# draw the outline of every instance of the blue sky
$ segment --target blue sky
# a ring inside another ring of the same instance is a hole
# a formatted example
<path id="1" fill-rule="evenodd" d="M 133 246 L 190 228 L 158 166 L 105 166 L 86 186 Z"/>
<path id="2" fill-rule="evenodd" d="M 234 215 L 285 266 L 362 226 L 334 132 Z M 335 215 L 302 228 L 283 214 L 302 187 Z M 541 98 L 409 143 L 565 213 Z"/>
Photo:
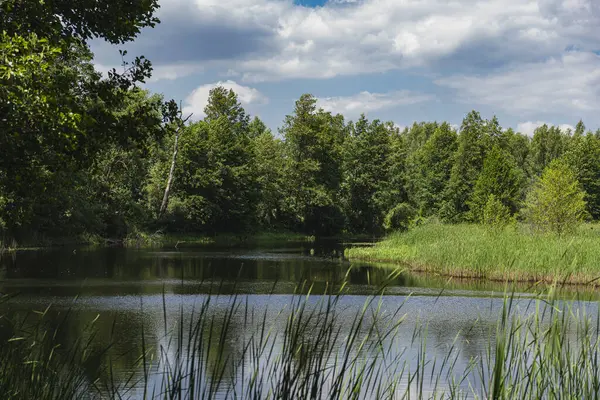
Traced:
<path id="1" fill-rule="evenodd" d="M 146 88 L 182 102 L 186 112 L 193 112 L 196 119 L 201 118 L 209 89 L 219 84 L 234 90 L 249 113 L 260 116 L 274 131 L 293 109 L 294 102 L 303 92 L 315 95 L 324 109 L 344 114 L 347 119 L 355 120 L 364 111 L 368 117 L 392 121 L 403 127 L 417 121 L 445 120 L 458 125 L 469 110 L 476 109 L 488 118 L 497 115 L 502 125 L 530 134 L 539 124 L 575 125 L 580 118 L 592 129 L 600 128 L 600 1 L 593 0 L 210 0 L 162 0 L 158 15 L 162 22 L 157 28 L 144 30 L 136 41 L 119 47 L 128 50 L 129 56 L 144 55 L 154 63 L 154 76 Z M 119 65 L 118 48 L 97 41 L 92 43 L 97 68 L 102 71 Z"/>

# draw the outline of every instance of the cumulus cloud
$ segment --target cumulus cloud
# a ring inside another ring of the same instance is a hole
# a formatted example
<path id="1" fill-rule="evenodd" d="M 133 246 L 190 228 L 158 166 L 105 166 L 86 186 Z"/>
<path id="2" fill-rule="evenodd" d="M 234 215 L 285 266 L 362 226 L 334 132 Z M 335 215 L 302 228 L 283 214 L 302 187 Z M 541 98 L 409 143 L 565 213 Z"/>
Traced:
<path id="1" fill-rule="evenodd" d="M 198 120 L 203 118 L 205 116 L 204 111 L 205 106 L 208 104 L 209 91 L 219 86 L 232 90 L 236 93 L 241 104 L 245 106 L 265 104 L 269 101 L 261 92 L 254 88 L 238 84 L 235 81 L 229 80 L 226 81 L 220 81 L 215 83 L 202 85 L 193 90 L 186 99 L 183 109 L 183 114 L 186 115 L 193 113 L 192 119 Z"/>
<path id="2" fill-rule="evenodd" d="M 484 104 L 518 117 L 517 121 L 533 121 L 567 117 L 590 119 L 600 107 L 598 50 L 600 46 L 597 32 L 600 25 L 600 0 L 328 0 L 321 6 L 313 8 L 299 5 L 293 0 L 162 0 L 158 16 L 163 22 L 153 29 L 145 29 L 135 42 L 125 46 L 131 55 L 146 55 L 156 68 L 153 81 L 172 80 L 202 72 L 210 73 L 211 79 L 233 79 L 245 85 L 296 79 L 326 79 L 343 76 L 366 76 L 393 71 L 415 73 L 433 78 L 439 86 L 456 90 L 460 100 L 474 107 Z M 95 42 L 93 47 L 98 64 L 108 65 L 119 64 L 116 50 L 108 45 Z M 352 108 L 355 99 L 331 98 L 340 109 Z M 370 104 L 386 103 L 381 99 L 371 99 Z"/>
<path id="3" fill-rule="evenodd" d="M 402 68 L 419 67 L 433 68 L 451 65 L 466 68 L 517 59 L 531 62 L 554 56 L 568 46 L 576 46 L 585 50 L 597 47 L 597 27 L 600 23 L 600 3 L 595 0 L 412 0 L 405 1 L 389 0 L 331 0 L 321 7 L 313 8 L 296 5 L 292 0 L 162 0 L 159 16 L 163 22 L 155 28 L 144 31 L 134 45 L 136 54 L 145 54 L 156 63 L 200 63 L 220 61 L 224 70 L 233 69 L 247 82 L 295 78 L 327 78 L 336 76 L 380 72 Z"/>
<path id="4" fill-rule="evenodd" d="M 349 116 L 355 116 L 372 111 L 382 110 L 394 107 L 419 103 L 432 100 L 434 96 L 423 94 L 415 93 L 408 91 L 397 91 L 386 93 L 372 93 L 365 91 L 349 96 L 331 97 L 319 98 L 318 103 L 324 110 L 343 114 Z"/>
<path id="5" fill-rule="evenodd" d="M 533 136 L 535 129 L 545 124 L 551 127 L 553 124 L 541 121 L 525 121 L 527 122 L 522 122 L 517 125 L 517 131 L 522 133 L 528 136 Z M 574 126 L 567 124 L 558 125 L 561 130 L 565 131 L 569 130 L 574 131 Z"/>
<path id="6" fill-rule="evenodd" d="M 447 63 L 468 68 L 478 64 L 487 67 L 491 61 L 497 64 L 516 59 L 535 61 L 548 57 L 575 43 L 585 47 L 587 38 L 595 38 L 595 27 L 600 19 L 595 13 L 566 14 L 564 3 L 576 0 L 554 1 L 541 11 L 540 6 L 550 0 L 466 0 L 451 2 L 443 0 L 401 1 L 389 0 L 366 0 L 352 6 L 329 3 L 324 7 L 315 8 L 293 7 L 278 17 L 278 27 L 271 38 L 278 51 L 272 54 L 264 53 L 241 61 L 238 66 L 246 81 L 257 81 L 287 78 L 328 78 L 333 76 L 380 72 L 403 68 L 420 67 L 435 68 Z M 590 0 L 577 0 L 595 9 Z M 580 22 L 575 25 L 570 22 L 576 18 Z"/>
<path id="7" fill-rule="evenodd" d="M 459 75 L 438 79 L 435 83 L 458 90 L 457 94 L 462 101 L 489 105 L 516 115 L 563 113 L 567 112 L 573 114 L 592 112 L 600 108 L 600 56 L 591 52 L 567 52 L 558 57 L 551 58 L 543 62 L 516 65 L 481 76 L 471 76 Z"/>

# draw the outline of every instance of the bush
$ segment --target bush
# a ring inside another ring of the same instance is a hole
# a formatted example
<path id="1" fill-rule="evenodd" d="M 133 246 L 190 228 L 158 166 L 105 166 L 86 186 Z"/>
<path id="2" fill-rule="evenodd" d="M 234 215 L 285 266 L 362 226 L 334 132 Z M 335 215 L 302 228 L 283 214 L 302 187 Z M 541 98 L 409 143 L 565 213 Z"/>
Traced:
<path id="1" fill-rule="evenodd" d="M 489 227 L 496 228 L 500 228 L 504 227 L 514 221 L 514 219 L 511 215 L 510 209 L 505 205 L 493 194 L 490 194 L 483 208 L 482 219 L 483 224 Z"/>
<path id="2" fill-rule="evenodd" d="M 541 177 L 528 195 L 523 213 L 527 221 L 538 231 L 548 231 L 561 234 L 574 232 L 586 217 L 586 208 L 585 193 L 581 187 L 572 169 L 563 160 L 555 160 L 545 169 Z"/>
<path id="3" fill-rule="evenodd" d="M 400 203 L 390 210 L 385 217 L 384 222 L 384 226 L 386 230 L 397 230 L 404 231 L 408 229 L 412 220 L 416 217 L 416 212 L 413 207 L 406 203 Z"/>

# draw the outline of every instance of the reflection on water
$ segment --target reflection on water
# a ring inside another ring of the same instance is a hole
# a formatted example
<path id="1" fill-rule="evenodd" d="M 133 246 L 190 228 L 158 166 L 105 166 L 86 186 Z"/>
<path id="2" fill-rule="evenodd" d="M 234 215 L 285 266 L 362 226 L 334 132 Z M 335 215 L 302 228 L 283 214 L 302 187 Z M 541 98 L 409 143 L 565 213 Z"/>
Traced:
<path id="1" fill-rule="evenodd" d="M 152 348 L 154 360 L 173 349 L 164 334 L 179 326 L 189 326 L 210 293 L 216 293 L 206 311 L 208 319 L 218 325 L 226 320 L 234 294 L 243 306 L 230 316 L 226 337 L 207 337 L 209 368 L 203 372 L 209 378 L 214 374 L 235 374 L 234 370 L 220 371 L 217 353 L 231 359 L 242 357 L 241 338 L 266 319 L 275 331 L 284 331 L 289 310 L 298 292 L 320 294 L 328 290 L 335 292 L 345 282 L 344 290 L 348 292 L 336 306 L 340 314 L 335 323 L 341 334 L 351 331 L 353 319 L 363 308 L 368 295 L 378 293 L 377 289 L 384 283 L 389 285 L 377 305 L 379 312 L 390 316 L 400 307 L 405 319 L 399 328 L 397 337 L 403 340 L 389 344 L 391 360 L 400 356 L 413 366 L 420 357 L 420 341 L 414 341 L 416 327 L 426 328 L 427 357 L 442 356 L 455 345 L 457 370 L 467 370 L 470 360 L 485 353 L 490 339 L 494 335 L 498 316 L 503 304 L 504 285 L 480 282 L 460 282 L 446 279 L 402 274 L 390 278 L 391 269 L 358 263 L 351 264 L 342 258 L 344 246 L 333 241 L 317 245 L 292 243 L 272 247 L 225 249 L 214 247 L 150 250 L 112 248 L 104 249 L 58 249 L 36 252 L 21 252 L 0 259 L 0 292 L 18 295 L 0 306 L 0 340 L 4 341 L 15 335 L 25 319 L 38 318 L 30 312 L 52 305 L 44 319 L 58 330 L 57 340 L 64 348 L 86 334 L 89 325 L 93 320 L 96 333 L 90 343 L 98 359 L 80 366 L 92 380 L 100 366 L 111 360 L 113 380 L 141 379 L 143 370 L 138 361 L 143 348 Z M 531 302 L 524 297 L 518 304 L 520 312 L 529 313 Z M 314 296 L 310 301 L 316 304 L 321 296 Z M 276 342 L 275 353 L 284 345 Z M 516 289 L 525 292 L 528 287 L 522 286 Z"/>

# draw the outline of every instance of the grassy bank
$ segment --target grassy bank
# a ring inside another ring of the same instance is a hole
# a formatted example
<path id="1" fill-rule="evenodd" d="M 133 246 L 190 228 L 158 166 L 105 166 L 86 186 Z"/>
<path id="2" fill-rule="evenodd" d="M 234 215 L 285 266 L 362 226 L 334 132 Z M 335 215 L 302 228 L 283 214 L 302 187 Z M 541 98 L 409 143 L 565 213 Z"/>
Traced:
<path id="1" fill-rule="evenodd" d="M 372 247 L 362 247 L 349 249 L 347 256 L 351 259 L 379 262 L 401 263 L 411 270 L 464 278 L 481 278 L 494 280 L 562 282 L 574 284 L 600 284 L 600 224 L 584 224 L 574 235 L 564 236 L 533 234 L 529 232 L 525 226 L 514 226 L 499 230 L 491 230 L 483 226 L 466 224 L 460 225 L 428 224 L 403 233 L 395 233 Z"/>

